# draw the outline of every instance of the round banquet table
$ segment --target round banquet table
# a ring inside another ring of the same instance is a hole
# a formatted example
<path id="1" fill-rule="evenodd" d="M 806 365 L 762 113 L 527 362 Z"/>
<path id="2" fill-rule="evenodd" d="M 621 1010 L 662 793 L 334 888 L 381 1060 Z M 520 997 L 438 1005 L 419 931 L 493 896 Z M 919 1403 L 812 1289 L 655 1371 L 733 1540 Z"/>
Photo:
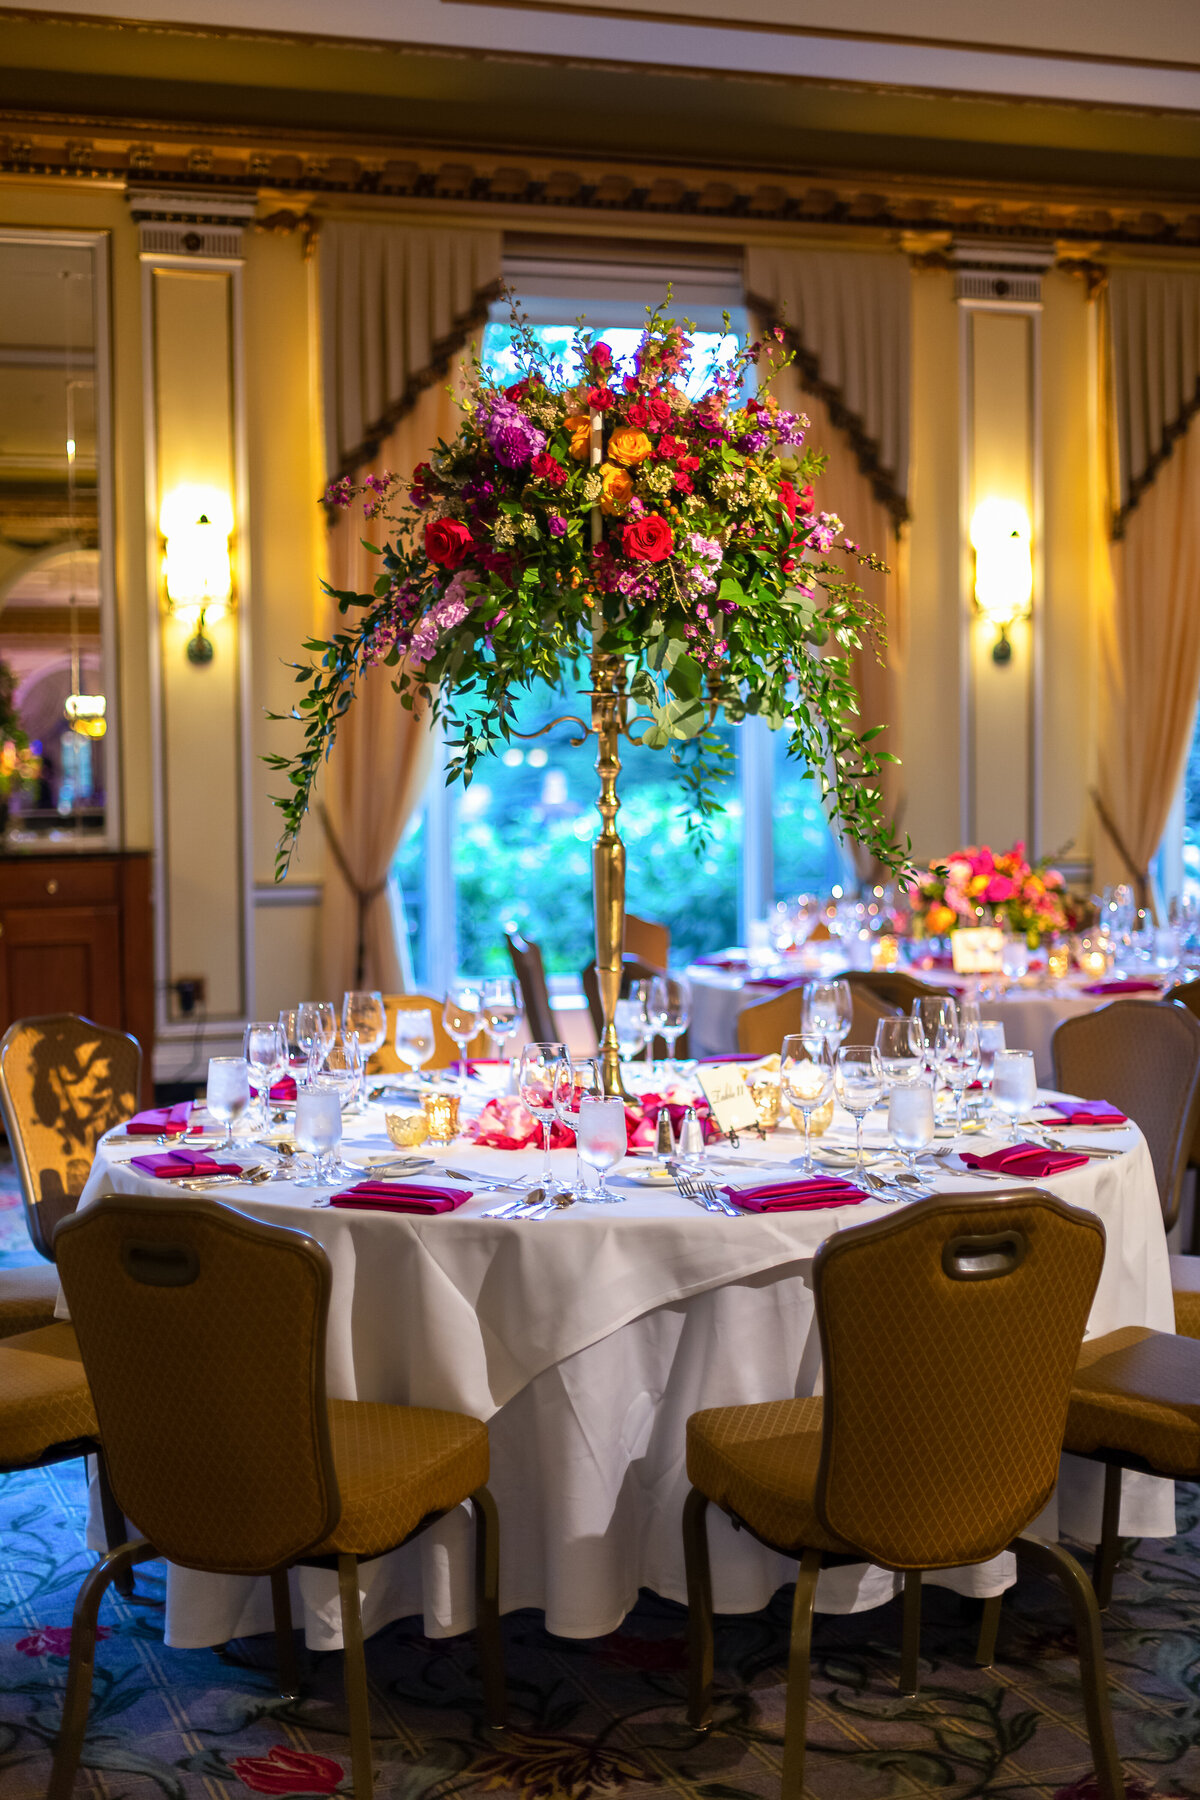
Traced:
<path id="1" fill-rule="evenodd" d="M 1038 1082 L 1048 1086 L 1053 1079 L 1051 1040 L 1058 1025 L 1071 1018 L 1085 1015 L 1113 1000 L 1126 997 L 1117 988 L 1097 995 L 1084 992 L 1088 980 L 1079 976 L 1046 988 L 1032 985 L 1010 988 L 1003 999 L 981 1000 L 983 1016 L 1003 1022 L 1007 1048 L 1032 1050 Z M 689 1027 L 689 1045 L 693 1056 L 706 1057 L 737 1054 L 737 1017 L 743 1009 L 771 997 L 783 989 L 813 979 L 813 970 L 800 968 L 790 975 L 771 975 L 756 981 L 746 970 L 694 965 L 687 972 L 694 993 Z M 941 971 L 912 971 L 933 986 L 962 985 L 961 979 Z M 1162 988 L 1128 997 L 1158 1000 Z M 844 967 L 844 959 L 835 958 L 832 973 Z"/>
<path id="2" fill-rule="evenodd" d="M 818 1392 L 821 1366 L 811 1283 L 812 1256 L 825 1236 L 891 1210 L 873 1199 L 841 1209 L 724 1217 L 624 1175 L 638 1164 L 629 1158 L 611 1179 L 622 1205 L 577 1205 L 536 1222 L 481 1217 L 506 1196 L 479 1192 L 455 1213 L 430 1216 L 313 1206 L 322 1193 L 282 1182 L 217 1188 L 209 1196 L 257 1218 L 307 1231 L 327 1250 L 333 1273 L 327 1352 L 327 1391 L 334 1397 L 455 1409 L 489 1422 L 492 1488 L 501 1520 L 501 1608 L 541 1608 L 551 1633 L 586 1638 L 615 1630 L 643 1586 L 678 1602 L 685 1599 L 681 1526 L 686 1418 L 695 1410 Z M 1089 1323 L 1089 1336 L 1128 1324 L 1174 1329 L 1167 1253 L 1151 1160 L 1142 1134 L 1131 1125 L 1099 1136 L 1121 1152 L 1040 1184 L 1101 1216 L 1108 1234 L 1107 1256 Z M 421 1612 L 428 1636 L 450 1636 L 472 1625 L 470 1515 L 461 1507 L 411 1545 L 362 1568 L 364 1627 L 371 1633 L 395 1618 Z M 268 1582 L 168 1567 L 165 1639 L 182 1648 L 211 1645 L 272 1628 Z M 758 1610 L 796 1570 L 713 1510 L 710 1523 L 716 1608 L 727 1613 Z M 1099 1535 L 1100 1469 L 1068 1457 L 1040 1530 L 1094 1542 Z M 175 1190 L 129 1165 L 154 1142 L 111 1135 L 102 1142 L 80 1205 L 106 1190 L 163 1195 Z M 324 1570 L 293 1571 L 293 1597 L 313 1649 L 340 1645 L 336 1576 Z M 824 1571 L 817 1606 L 841 1613 L 882 1603 L 897 1590 L 898 1577 L 864 1564 Z M 1172 1484 L 1127 1474 L 1120 1529 L 1128 1536 L 1169 1536 L 1175 1531 Z M 460 1140 L 444 1161 L 467 1170 L 537 1169 L 541 1152 L 484 1150 Z M 1008 1553 L 985 1566 L 932 1577 L 968 1595 L 997 1593 L 1015 1577 Z M 350 1158 L 389 1151 L 381 1106 L 347 1119 L 343 1150 Z M 778 1165 L 800 1154 L 799 1134 L 783 1128 L 741 1154 Z M 935 1184 L 946 1193 L 970 1191 L 979 1182 L 945 1175 Z M 840 1114 L 823 1143 L 850 1139 L 851 1122 Z M 574 1151 L 553 1153 L 564 1182 L 574 1177 Z M 882 1143 L 883 1121 L 867 1135 Z"/>

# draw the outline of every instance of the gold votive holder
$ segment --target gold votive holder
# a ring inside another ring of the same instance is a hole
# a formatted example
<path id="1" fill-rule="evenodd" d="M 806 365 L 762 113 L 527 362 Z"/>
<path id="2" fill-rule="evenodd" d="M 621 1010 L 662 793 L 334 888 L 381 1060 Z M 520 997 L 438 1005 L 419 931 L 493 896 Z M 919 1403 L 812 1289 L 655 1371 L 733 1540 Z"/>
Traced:
<path id="1" fill-rule="evenodd" d="M 812 1137 L 820 1136 L 827 1130 L 833 1119 L 834 1107 L 833 1099 L 831 1098 L 812 1111 L 810 1118 L 810 1133 Z M 803 1132 L 804 1126 L 804 1116 L 800 1109 L 789 1103 L 789 1109 L 792 1125 Z"/>
<path id="2" fill-rule="evenodd" d="M 451 1143 L 458 1133 L 459 1095 L 435 1094 L 423 1099 L 422 1104 L 429 1142 Z"/>
<path id="3" fill-rule="evenodd" d="M 389 1111 L 384 1115 L 389 1140 L 398 1147 L 409 1148 L 424 1144 L 429 1134 L 429 1128 L 424 1112 L 420 1110 L 405 1111 Z"/>
<path id="4" fill-rule="evenodd" d="M 1070 950 L 1065 944 L 1053 944 L 1048 947 L 1046 953 L 1046 962 L 1047 974 L 1050 979 L 1057 981 L 1063 980 L 1069 972 L 1070 964 Z"/>
<path id="5" fill-rule="evenodd" d="M 890 933 L 881 933 L 873 942 L 871 955 L 872 969 L 876 971 L 892 971 L 898 967 L 900 959 L 900 949 L 898 936 Z"/>
<path id="6" fill-rule="evenodd" d="M 757 1112 L 759 1124 L 765 1129 L 773 1129 L 779 1122 L 781 1106 L 781 1095 L 779 1081 L 768 1076 L 760 1076 L 749 1070 L 745 1077 L 746 1085 Z"/>

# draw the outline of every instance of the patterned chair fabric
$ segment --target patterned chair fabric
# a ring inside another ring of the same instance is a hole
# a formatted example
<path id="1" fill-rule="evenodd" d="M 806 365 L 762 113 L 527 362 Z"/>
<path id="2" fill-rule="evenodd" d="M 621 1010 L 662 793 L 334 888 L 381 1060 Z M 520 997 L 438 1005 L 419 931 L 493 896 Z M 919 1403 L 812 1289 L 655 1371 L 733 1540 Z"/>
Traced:
<path id="1" fill-rule="evenodd" d="M 0 1340 L 54 1323 L 59 1284 L 56 1269 L 39 1264 L 33 1267 L 0 1271 Z"/>
<path id="2" fill-rule="evenodd" d="M 1200 1340 L 1200 1255 L 1170 1255 L 1170 1266 L 1173 1294 L 1176 1332 L 1181 1335 Z"/>
<path id="3" fill-rule="evenodd" d="M 444 1001 L 424 994 L 415 993 L 402 995 L 383 995 L 387 1023 L 387 1033 L 384 1043 L 368 1062 L 369 1075 L 409 1073 L 409 1066 L 399 1058 L 395 1049 L 396 1014 L 401 1010 L 429 1010 L 433 1021 L 435 1053 L 425 1068 L 439 1069 L 448 1067 L 459 1059 L 458 1046 L 446 1031 L 442 1023 Z M 468 1044 L 469 1056 L 483 1055 L 486 1038 L 482 1032 Z"/>
<path id="4" fill-rule="evenodd" d="M 1138 1327 L 1127 1327 L 1090 1340 L 1082 1346 L 1068 1414 L 1064 1448 L 1077 1455 L 1096 1456 L 1184 1480 L 1200 1480 L 1200 1346 L 1193 1339 Z"/>
<path id="5" fill-rule="evenodd" d="M 30 1236 L 41 1256 L 53 1261 L 51 1245 L 57 1223 L 75 1209 L 93 1163 L 96 1146 L 103 1133 L 135 1112 L 140 1084 L 141 1050 L 135 1038 L 70 1013 L 17 1020 L 0 1041 L 0 1106 L 18 1170 Z"/>
<path id="6" fill-rule="evenodd" d="M 97 1441 L 97 1420 L 72 1325 L 62 1322 L 0 1341 L 0 1471 L 6 1472 L 55 1460 L 81 1453 L 80 1446 Z"/>

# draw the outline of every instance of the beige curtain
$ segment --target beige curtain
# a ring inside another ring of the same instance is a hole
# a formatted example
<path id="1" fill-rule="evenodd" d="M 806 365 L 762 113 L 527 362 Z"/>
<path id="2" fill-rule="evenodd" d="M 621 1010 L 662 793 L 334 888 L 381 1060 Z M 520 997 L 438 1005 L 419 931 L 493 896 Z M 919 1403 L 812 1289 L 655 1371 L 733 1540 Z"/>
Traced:
<path id="1" fill-rule="evenodd" d="M 1191 271 L 1112 270 L 1100 321 L 1110 354 L 1109 436 L 1114 452 L 1110 582 L 1100 607 L 1100 666 L 1094 874 L 1097 885 L 1133 880 L 1143 900 L 1149 896 L 1149 864 L 1163 835 L 1188 755 L 1200 688 L 1200 434 L 1200 276 Z"/>

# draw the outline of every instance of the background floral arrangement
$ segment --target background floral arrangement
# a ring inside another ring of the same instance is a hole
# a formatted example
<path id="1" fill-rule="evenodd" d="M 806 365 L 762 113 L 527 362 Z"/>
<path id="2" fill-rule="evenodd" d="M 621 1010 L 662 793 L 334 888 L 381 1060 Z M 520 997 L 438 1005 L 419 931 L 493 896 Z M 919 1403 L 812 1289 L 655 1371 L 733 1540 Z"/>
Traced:
<path id="1" fill-rule="evenodd" d="M 685 392 L 692 351 L 687 326 L 654 310 L 629 368 L 580 325 L 568 360 L 551 360 L 514 307 L 515 339 L 525 370 L 516 384 L 497 386 L 475 362 L 465 383 L 460 431 L 405 478 L 391 472 L 332 483 L 325 501 L 389 523 L 373 594 L 327 589 L 353 622 L 329 639 L 305 643 L 312 662 L 293 665 L 305 694 L 287 716 L 305 725 L 301 750 L 266 759 L 288 779 L 277 873 L 284 874 L 320 768 L 365 669 L 385 664 L 402 705 L 442 717 L 453 752 L 448 777 L 469 780 L 477 760 L 507 742 L 520 689 L 536 680 L 579 691 L 592 648 L 623 658 L 637 742 L 669 751 L 680 771 L 690 825 L 701 838 L 730 755 L 710 728 L 719 708 L 733 722 L 752 712 L 790 733 L 789 752 L 809 765 L 838 834 L 868 845 L 889 868 L 907 864 L 883 821 L 877 777 L 886 753 L 872 747 L 880 728 L 859 732 L 851 656 L 877 634 L 875 617 L 845 570 L 844 558 L 882 567 L 848 538 L 838 517 L 814 510 L 811 484 L 826 460 L 803 444 L 809 420 L 782 408 L 764 384 L 788 360 L 773 337 L 709 367 L 698 399 Z M 742 395 L 750 365 L 760 366 L 758 394 Z M 591 518 L 598 507 L 604 530 L 594 544 Z"/>
<path id="2" fill-rule="evenodd" d="M 20 723 L 15 703 L 16 678 L 10 666 L 0 659 L 0 800 L 7 800 L 14 790 L 33 783 L 41 772 L 41 755 L 31 744 L 27 734 Z"/>
<path id="3" fill-rule="evenodd" d="M 943 866 L 919 873 L 903 888 L 909 911 L 903 921 L 914 938 L 941 936 L 961 927 L 994 924 L 1034 939 L 1075 928 L 1078 921 L 1062 873 L 1043 862 L 1032 864 L 1026 858 L 1024 843 L 1018 842 L 1007 852 L 998 855 L 989 846 L 968 847 L 951 855 Z"/>

